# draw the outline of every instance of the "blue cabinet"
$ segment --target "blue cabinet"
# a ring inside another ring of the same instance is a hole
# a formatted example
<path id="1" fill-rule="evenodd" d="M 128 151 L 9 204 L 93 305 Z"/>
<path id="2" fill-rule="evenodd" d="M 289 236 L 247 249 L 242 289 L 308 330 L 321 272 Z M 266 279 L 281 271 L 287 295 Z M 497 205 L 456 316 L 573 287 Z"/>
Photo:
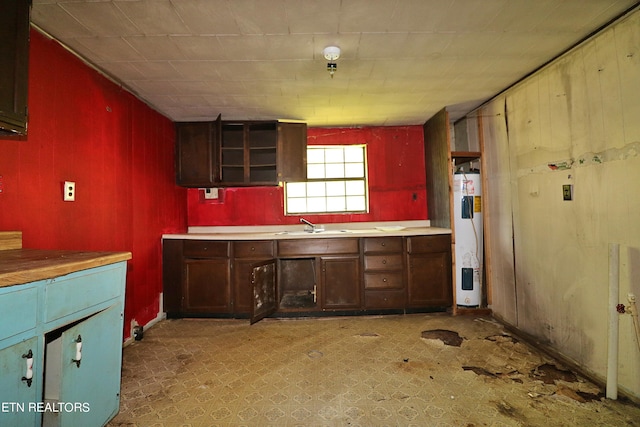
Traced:
<path id="1" fill-rule="evenodd" d="M 119 405 L 120 374 L 121 364 L 117 349 L 121 349 L 122 344 L 118 334 L 112 333 L 115 325 L 122 325 L 121 312 L 118 306 L 114 305 L 65 330 L 61 335 L 47 344 L 47 353 L 44 401 L 59 406 L 62 401 L 65 405 L 74 404 L 60 412 L 45 412 L 46 426 L 85 426 L 89 418 L 97 420 L 107 420 L 116 415 Z"/>
<path id="2" fill-rule="evenodd" d="M 119 410 L 126 261 L 121 261 L 25 284 L 0 287 L 0 426 L 26 427 L 39 426 L 100 426 L 106 424 Z"/>
<path id="3" fill-rule="evenodd" d="M 35 426 L 38 419 L 36 412 L 30 410 L 29 406 L 38 401 L 38 392 L 40 388 L 40 379 L 41 373 L 38 365 L 34 364 L 34 360 L 42 359 L 37 337 L 32 338 L 22 341 L 0 350 L 0 374 L 2 378 L 0 385 L 0 425 L 7 426 Z"/>

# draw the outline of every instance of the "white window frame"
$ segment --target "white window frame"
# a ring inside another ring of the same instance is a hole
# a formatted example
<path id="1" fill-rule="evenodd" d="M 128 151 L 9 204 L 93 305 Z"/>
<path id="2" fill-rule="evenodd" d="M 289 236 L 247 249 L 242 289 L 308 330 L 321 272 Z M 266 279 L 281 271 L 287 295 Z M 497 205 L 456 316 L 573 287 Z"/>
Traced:
<path id="1" fill-rule="evenodd" d="M 346 144 L 344 145 L 311 145 L 307 147 L 307 171 L 308 177 L 305 182 L 288 182 L 284 184 L 284 215 L 319 214 L 369 213 L 369 199 L 367 153 L 365 144 Z"/>

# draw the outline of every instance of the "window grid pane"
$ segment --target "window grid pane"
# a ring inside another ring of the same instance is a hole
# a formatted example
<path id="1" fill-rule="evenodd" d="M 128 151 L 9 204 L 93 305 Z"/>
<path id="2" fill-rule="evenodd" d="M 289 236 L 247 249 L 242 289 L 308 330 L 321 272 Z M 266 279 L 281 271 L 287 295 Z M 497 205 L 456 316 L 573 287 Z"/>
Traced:
<path id="1" fill-rule="evenodd" d="M 367 187 L 365 145 L 348 145 L 346 146 L 321 146 L 307 147 L 307 169 L 308 181 L 301 183 L 285 183 L 285 214 L 348 212 L 367 212 Z"/>

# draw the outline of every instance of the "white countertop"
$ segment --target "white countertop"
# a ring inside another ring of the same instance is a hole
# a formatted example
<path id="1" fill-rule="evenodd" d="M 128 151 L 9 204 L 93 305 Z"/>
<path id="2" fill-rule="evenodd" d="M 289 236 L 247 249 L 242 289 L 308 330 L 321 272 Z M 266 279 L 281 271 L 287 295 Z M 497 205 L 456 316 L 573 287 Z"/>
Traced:
<path id="1" fill-rule="evenodd" d="M 412 236 L 446 234 L 451 234 L 451 229 L 431 227 L 429 220 L 417 220 L 415 221 L 366 222 L 318 224 L 325 231 L 312 233 L 306 232 L 304 224 L 296 225 L 237 226 L 221 226 L 189 227 L 188 233 L 178 234 L 163 234 L 162 239 L 222 240 L 266 240 L 324 238 L 401 236 Z"/>

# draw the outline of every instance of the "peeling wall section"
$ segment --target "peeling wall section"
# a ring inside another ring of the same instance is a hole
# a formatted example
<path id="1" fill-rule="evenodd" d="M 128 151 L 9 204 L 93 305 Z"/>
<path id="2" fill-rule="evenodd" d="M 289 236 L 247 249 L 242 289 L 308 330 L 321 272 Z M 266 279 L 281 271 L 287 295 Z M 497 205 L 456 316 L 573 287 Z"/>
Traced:
<path id="1" fill-rule="evenodd" d="M 494 295 L 492 307 L 497 316 L 550 346 L 604 380 L 607 371 L 608 267 L 608 243 L 620 243 L 620 303 L 627 303 L 627 294 L 633 293 L 640 298 L 640 127 L 640 8 L 631 13 L 473 113 L 481 118 L 483 131 L 488 232 L 490 236 L 488 276 Z M 640 355 L 631 316 L 620 315 L 619 383 L 621 390 L 640 398 Z M 572 201 L 563 200 L 563 185 L 572 185 Z"/>

